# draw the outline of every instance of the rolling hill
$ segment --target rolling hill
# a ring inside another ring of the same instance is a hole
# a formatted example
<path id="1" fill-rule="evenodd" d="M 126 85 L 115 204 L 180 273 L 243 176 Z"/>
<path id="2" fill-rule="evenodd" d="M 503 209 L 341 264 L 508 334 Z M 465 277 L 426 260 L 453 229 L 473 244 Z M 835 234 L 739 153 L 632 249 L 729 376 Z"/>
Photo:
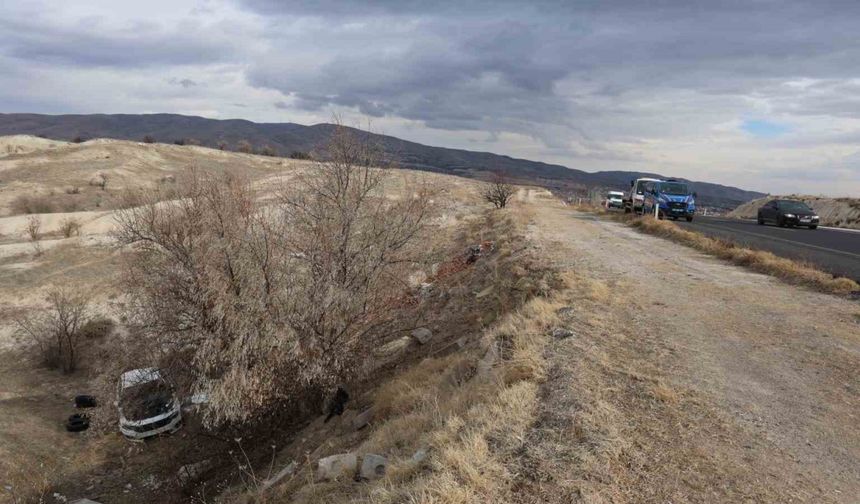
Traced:
<path id="1" fill-rule="evenodd" d="M 0 115 L 0 135 L 29 134 L 57 140 L 108 138 L 139 141 L 148 136 L 165 143 L 191 139 L 208 146 L 216 146 L 223 141 L 232 150 L 242 140 L 248 141 L 257 149 L 268 146 L 282 155 L 310 152 L 328 137 L 335 125 L 329 124 L 303 125 L 292 123 L 256 123 L 241 119 L 221 120 L 171 114 L 155 114 L 133 115 L 123 114 L 51 115 L 14 113 Z M 488 171 L 503 171 L 518 181 L 540 185 L 562 192 L 583 191 L 594 188 L 627 188 L 630 180 L 642 176 L 662 177 L 672 175 L 623 171 L 589 172 L 557 165 L 489 153 L 429 146 L 384 135 L 375 135 L 389 153 L 403 166 L 425 170 L 479 178 Z M 765 194 L 706 182 L 691 181 L 698 193 L 700 204 L 730 209 Z"/>

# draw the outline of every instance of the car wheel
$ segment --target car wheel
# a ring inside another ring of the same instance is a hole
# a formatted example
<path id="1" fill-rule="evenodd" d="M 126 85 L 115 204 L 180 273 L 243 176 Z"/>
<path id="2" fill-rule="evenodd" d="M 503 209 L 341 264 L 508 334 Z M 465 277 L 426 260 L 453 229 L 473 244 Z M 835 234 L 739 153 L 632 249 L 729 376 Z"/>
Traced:
<path id="1" fill-rule="evenodd" d="M 693 221 L 693 217 L 691 216 L 687 216 L 686 219 L 687 222 L 691 222 Z"/>
<path id="2" fill-rule="evenodd" d="M 814 230 L 817 229 L 818 226 L 816 225 L 810 225 L 809 228 L 810 230 Z"/>
<path id="3" fill-rule="evenodd" d="M 778 226 L 781 227 L 785 227 L 786 224 L 782 217 L 779 217 L 777 221 Z"/>
<path id="4" fill-rule="evenodd" d="M 757 217 L 757 221 L 758 225 L 764 225 L 764 220 L 760 213 Z"/>

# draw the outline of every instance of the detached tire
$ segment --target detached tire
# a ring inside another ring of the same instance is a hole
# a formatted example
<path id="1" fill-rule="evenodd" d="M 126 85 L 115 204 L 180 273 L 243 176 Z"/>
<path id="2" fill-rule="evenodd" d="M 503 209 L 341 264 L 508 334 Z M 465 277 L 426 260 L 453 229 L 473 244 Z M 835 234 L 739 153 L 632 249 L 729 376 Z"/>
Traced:
<path id="1" fill-rule="evenodd" d="M 94 396 L 90 395 L 78 395 L 74 397 L 75 408 L 92 408 L 97 406 L 97 402 Z"/>
<path id="2" fill-rule="evenodd" d="M 90 425 L 90 420 L 86 415 L 78 414 L 73 414 L 67 419 L 66 426 L 66 430 L 70 432 L 80 432 L 88 429 Z"/>

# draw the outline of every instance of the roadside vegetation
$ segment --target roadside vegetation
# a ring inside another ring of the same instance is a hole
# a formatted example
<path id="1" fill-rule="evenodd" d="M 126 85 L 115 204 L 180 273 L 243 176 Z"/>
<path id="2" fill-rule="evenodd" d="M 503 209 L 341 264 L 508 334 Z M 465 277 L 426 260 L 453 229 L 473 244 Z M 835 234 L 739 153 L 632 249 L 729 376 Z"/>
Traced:
<path id="1" fill-rule="evenodd" d="M 823 292 L 840 295 L 845 295 L 860 290 L 860 284 L 848 278 L 834 276 L 807 264 L 781 257 L 769 252 L 742 247 L 726 240 L 711 238 L 699 233 L 682 229 L 672 222 L 655 219 L 649 216 L 643 217 L 625 217 L 621 217 L 631 226 L 644 232 L 666 238 L 758 272 L 774 276 L 791 283 L 804 285 Z"/>

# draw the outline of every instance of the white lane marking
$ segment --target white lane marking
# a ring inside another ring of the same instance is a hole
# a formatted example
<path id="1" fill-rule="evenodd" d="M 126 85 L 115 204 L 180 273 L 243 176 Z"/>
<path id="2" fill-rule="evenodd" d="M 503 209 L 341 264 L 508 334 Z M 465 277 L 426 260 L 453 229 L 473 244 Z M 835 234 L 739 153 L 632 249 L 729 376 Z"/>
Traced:
<path id="1" fill-rule="evenodd" d="M 779 241 L 791 244 L 815 249 L 831 253 L 845 255 L 854 258 L 860 259 L 860 254 L 853 253 L 805 243 L 772 236 L 765 235 L 734 229 L 729 229 L 713 225 L 704 224 L 699 220 L 698 225 L 720 230 L 724 231 L 740 233 L 759 238 Z"/>

